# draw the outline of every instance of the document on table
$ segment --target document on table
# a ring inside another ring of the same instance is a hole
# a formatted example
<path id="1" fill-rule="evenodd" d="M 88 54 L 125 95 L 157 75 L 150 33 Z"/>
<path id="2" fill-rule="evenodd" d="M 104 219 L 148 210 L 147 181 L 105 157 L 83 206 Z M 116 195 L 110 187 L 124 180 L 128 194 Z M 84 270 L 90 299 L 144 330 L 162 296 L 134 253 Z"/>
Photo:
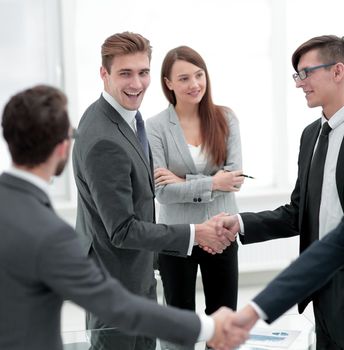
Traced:
<path id="1" fill-rule="evenodd" d="M 275 348 L 287 348 L 291 345 L 301 332 L 296 330 L 281 330 L 262 328 L 254 328 L 251 332 L 249 338 L 241 349 L 250 350 L 261 350 Z"/>

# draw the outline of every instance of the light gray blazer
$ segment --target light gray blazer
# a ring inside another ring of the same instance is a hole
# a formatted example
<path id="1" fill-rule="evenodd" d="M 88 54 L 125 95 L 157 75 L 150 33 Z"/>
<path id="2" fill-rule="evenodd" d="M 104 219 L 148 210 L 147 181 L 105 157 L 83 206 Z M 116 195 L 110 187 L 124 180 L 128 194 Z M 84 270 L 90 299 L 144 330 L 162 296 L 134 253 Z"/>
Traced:
<path id="1" fill-rule="evenodd" d="M 228 111 L 228 122 L 230 131 L 230 135 L 227 144 L 227 158 L 225 163 L 222 167 L 215 166 L 208 162 L 202 174 L 197 172 L 195 165 L 190 153 L 174 107 L 171 104 L 168 108 L 157 115 L 148 119 L 146 123 L 147 133 L 152 151 L 154 162 L 154 168 L 163 167 L 167 168 L 175 174 L 180 177 L 186 178 L 186 182 L 173 184 L 162 186 L 156 186 L 156 198 L 160 204 L 159 217 L 158 222 L 169 224 L 178 223 L 200 223 L 221 212 L 238 213 L 234 192 L 212 191 L 212 177 L 220 168 L 232 171 L 242 169 L 241 141 L 240 139 L 239 122 L 233 112 Z"/>

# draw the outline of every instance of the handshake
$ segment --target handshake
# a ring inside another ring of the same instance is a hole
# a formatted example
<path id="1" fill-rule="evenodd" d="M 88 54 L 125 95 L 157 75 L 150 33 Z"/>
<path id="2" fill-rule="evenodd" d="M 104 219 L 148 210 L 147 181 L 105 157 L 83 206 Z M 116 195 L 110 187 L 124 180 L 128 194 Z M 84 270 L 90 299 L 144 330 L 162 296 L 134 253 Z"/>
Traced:
<path id="1" fill-rule="evenodd" d="M 234 312 L 226 307 L 222 307 L 211 315 L 214 321 L 215 326 L 215 330 L 212 338 L 208 341 L 207 345 L 214 350 L 228 350 L 235 349 L 242 344 L 248 339 L 249 332 L 259 318 L 259 317 L 255 310 L 249 305 L 248 305 L 238 312 Z"/>
<path id="2" fill-rule="evenodd" d="M 195 242 L 205 251 L 211 254 L 221 253 L 236 240 L 237 233 L 239 232 L 240 228 L 238 219 L 236 215 L 231 216 L 225 213 L 221 213 L 208 220 L 201 224 L 195 224 Z"/>

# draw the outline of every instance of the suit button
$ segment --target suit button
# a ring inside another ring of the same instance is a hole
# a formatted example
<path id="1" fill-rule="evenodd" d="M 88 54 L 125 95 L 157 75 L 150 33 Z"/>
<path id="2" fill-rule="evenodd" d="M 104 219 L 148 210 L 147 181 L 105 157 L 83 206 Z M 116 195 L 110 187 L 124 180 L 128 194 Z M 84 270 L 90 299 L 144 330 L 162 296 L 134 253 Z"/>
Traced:
<path id="1" fill-rule="evenodd" d="M 197 198 L 193 198 L 193 202 L 197 202 Z"/>
<path id="2" fill-rule="evenodd" d="M 203 200 L 200 198 L 198 198 L 198 202 L 201 202 Z"/>

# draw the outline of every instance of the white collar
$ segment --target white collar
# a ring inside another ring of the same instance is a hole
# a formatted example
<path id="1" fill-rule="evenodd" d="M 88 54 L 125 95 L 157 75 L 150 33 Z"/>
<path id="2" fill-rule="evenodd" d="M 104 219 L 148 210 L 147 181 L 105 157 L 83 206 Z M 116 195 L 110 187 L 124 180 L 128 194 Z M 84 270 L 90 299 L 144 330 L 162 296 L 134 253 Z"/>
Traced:
<path id="1" fill-rule="evenodd" d="M 13 166 L 11 166 L 11 168 L 5 172 L 7 173 L 31 183 L 42 190 L 43 191 L 49 196 L 49 186 L 48 182 L 47 182 L 40 177 L 28 171 L 22 170 L 17 168 Z"/>
<path id="2" fill-rule="evenodd" d="M 344 122 L 344 106 L 338 110 L 329 120 L 326 119 L 323 113 L 322 112 L 321 122 L 322 124 L 327 121 L 328 121 L 329 126 L 333 129 L 334 129 Z"/>
<path id="3" fill-rule="evenodd" d="M 104 90 L 102 93 L 103 98 L 114 108 L 131 127 L 134 123 L 134 119 L 137 112 L 137 111 L 128 110 L 122 107 L 109 93 Z"/>

